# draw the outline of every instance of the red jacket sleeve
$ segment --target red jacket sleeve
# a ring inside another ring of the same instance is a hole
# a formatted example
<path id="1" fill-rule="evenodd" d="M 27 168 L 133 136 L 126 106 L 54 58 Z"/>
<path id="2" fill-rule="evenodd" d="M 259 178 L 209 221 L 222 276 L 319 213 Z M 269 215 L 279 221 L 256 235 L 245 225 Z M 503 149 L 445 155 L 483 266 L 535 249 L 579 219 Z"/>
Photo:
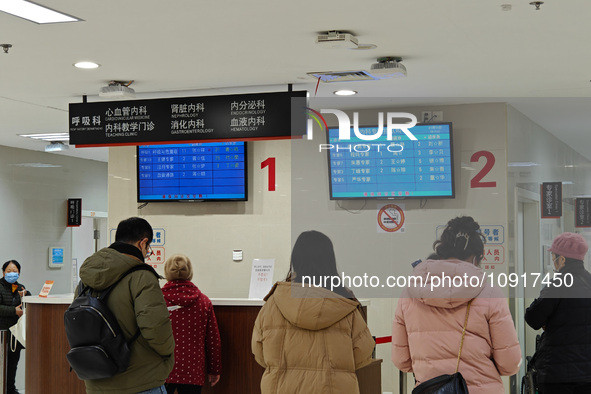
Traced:
<path id="1" fill-rule="evenodd" d="M 207 356 L 207 373 L 213 375 L 221 375 L 221 343 L 219 331 L 213 307 L 210 300 L 209 304 L 207 320 L 206 344 L 205 344 Z"/>

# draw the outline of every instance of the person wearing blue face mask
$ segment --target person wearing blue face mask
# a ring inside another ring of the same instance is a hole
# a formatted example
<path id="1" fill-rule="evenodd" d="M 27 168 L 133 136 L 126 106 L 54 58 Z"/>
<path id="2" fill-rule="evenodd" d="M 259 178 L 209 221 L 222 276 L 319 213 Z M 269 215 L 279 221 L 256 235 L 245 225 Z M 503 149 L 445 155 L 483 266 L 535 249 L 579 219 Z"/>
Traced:
<path id="1" fill-rule="evenodd" d="M 16 260 L 10 260 L 2 265 L 3 276 L 0 280 L 0 330 L 6 330 L 16 324 L 19 318 L 23 315 L 21 297 L 25 295 L 30 295 L 23 285 L 18 282 L 21 266 Z M 20 353 L 23 348 L 21 344 L 17 342 L 15 350 L 8 346 L 7 363 L 7 373 L 6 377 L 7 381 L 7 394 L 18 394 L 15 384 L 15 380 L 17 367 L 20 357 Z M 12 332 L 8 334 L 12 337 Z"/>

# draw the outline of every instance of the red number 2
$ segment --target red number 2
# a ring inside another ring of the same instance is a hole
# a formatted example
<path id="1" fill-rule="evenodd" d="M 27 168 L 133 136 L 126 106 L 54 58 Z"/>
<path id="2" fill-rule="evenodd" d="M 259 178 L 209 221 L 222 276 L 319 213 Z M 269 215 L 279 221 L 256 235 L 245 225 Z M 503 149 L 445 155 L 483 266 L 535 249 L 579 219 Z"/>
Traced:
<path id="1" fill-rule="evenodd" d="M 484 166 L 471 180 L 471 188 L 483 188 L 496 187 L 496 182 L 480 182 L 490 171 L 493 167 L 495 163 L 495 158 L 493 154 L 489 151 L 479 151 L 474 153 L 471 157 L 471 162 L 474 163 L 479 161 L 480 157 L 485 157 L 486 162 Z"/>
<path id="2" fill-rule="evenodd" d="M 275 157 L 271 157 L 261 162 L 261 169 L 266 168 L 264 167 L 269 167 L 268 172 L 268 191 L 275 191 L 275 182 L 276 168 L 275 161 L 276 163 Z"/>

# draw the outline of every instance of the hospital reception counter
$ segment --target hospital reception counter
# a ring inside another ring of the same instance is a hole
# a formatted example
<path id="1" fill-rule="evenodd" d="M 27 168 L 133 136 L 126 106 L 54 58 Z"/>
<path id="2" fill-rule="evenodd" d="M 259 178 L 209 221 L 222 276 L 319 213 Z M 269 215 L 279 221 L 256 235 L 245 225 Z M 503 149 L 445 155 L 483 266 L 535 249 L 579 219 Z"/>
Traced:
<path id="1" fill-rule="evenodd" d="M 65 333 L 63 315 L 73 299 L 73 294 L 51 295 L 46 298 L 36 296 L 28 296 L 23 298 L 26 308 L 26 356 L 25 389 L 28 394 L 73 394 L 85 394 L 84 382 L 79 380 L 75 372 L 71 371 L 66 358 L 69 346 Z M 255 320 L 265 301 L 233 298 L 212 298 L 221 337 L 222 349 L 222 372 L 220 381 L 215 387 L 203 387 L 203 393 L 225 394 L 242 392 L 252 394 L 260 393 L 260 382 L 264 369 L 256 363 L 251 351 L 251 338 Z M 380 369 L 378 365 L 369 375 L 374 384 L 380 382 Z M 371 393 L 363 389 L 363 378 L 366 374 L 359 374 L 362 393 Z"/>

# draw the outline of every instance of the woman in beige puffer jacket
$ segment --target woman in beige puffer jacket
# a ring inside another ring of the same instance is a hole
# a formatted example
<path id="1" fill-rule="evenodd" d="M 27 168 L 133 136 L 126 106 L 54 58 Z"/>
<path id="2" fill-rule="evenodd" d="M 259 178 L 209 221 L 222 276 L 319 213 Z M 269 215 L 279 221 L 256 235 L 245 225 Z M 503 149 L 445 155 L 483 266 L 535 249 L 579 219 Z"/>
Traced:
<path id="1" fill-rule="evenodd" d="M 337 274 L 333 248 L 330 239 L 323 234 L 315 231 L 309 231 L 301 234 L 293 249 L 291 263 L 292 272 L 288 276 L 289 281 L 277 283 L 266 297 L 266 302 L 256 320 L 252 338 L 252 350 L 257 362 L 266 369 L 261 382 L 261 394 L 359 394 L 359 389 L 355 371 L 370 363 L 375 344 L 362 315 L 358 302 L 350 291 L 344 288 L 338 288 L 331 291 L 321 287 L 310 287 L 306 281 L 302 284 L 302 278 L 308 276 L 317 278 Z"/>

